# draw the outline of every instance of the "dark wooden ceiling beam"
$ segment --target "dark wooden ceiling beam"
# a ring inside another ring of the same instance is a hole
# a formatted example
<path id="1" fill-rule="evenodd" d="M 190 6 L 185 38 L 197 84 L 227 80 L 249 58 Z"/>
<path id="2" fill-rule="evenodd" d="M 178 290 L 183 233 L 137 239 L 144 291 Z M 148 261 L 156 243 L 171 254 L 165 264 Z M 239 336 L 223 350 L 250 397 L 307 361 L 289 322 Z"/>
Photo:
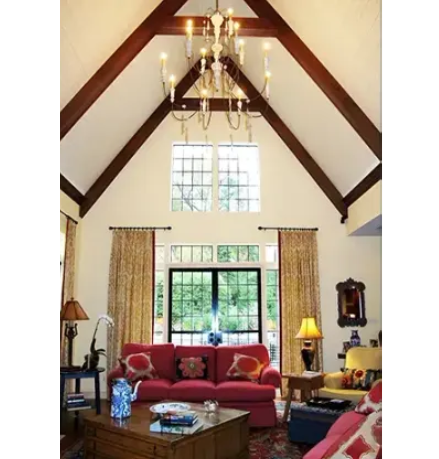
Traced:
<path id="1" fill-rule="evenodd" d="M 341 194 L 301 143 L 267 102 L 264 98 L 259 97 L 259 102 L 262 106 L 261 113 L 266 120 L 298 160 L 343 217 L 347 215 L 347 209 L 345 205 Z M 245 75 L 236 65 L 233 61 L 228 60 L 227 69 L 230 75 L 238 75 L 237 83 L 240 87 L 250 99 L 254 99 L 258 97 L 259 92 Z"/>
<path id="2" fill-rule="evenodd" d="M 83 203 L 80 208 L 80 216 L 84 217 L 131 159 L 171 111 L 171 104 L 168 96 L 156 109 L 153 113 L 144 123 L 106 168 L 87 192 Z M 197 62 L 194 66 L 175 87 L 175 96 L 177 100 L 181 100 L 194 83 L 198 77 Z"/>
<path id="3" fill-rule="evenodd" d="M 199 36 L 203 35 L 203 31 L 204 17 L 174 16 L 166 19 L 157 31 L 157 35 L 186 35 L 187 20 L 193 20 L 193 35 Z M 240 24 L 238 35 L 240 36 L 253 37 L 277 37 L 277 28 L 268 20 L 264 18 L 238 18 L 239 17 L 233 19 Z M 210 33 L 212 35 L 212 28 Z"/>
<path id="4" fill-rule="evenodd" d="M 382 137 L 381 133 L 367 116 L 344 89 L 317 58 L 274 8 L 270 4 L 267 0 L 245 0 L 246 4 L 259 16 L 268 20 L 278 29 L 277 38 L 331 101 L 368 146 L 378 159 L 382 160 Z"/>
<path id="5" fill-rule="evenodd" d="M 83 204 L 85 198 L 83 194 L 73 185 L 61 174 L 60 175 L 60 190 L 62 191 L 80 206 Z"/>
<path id="6" fill-rule="evenodd" d="M 161 25 L 167 17 L 175 14 L 188 0 L 163 0 L 155 9 L 140 25 L 122 44 L 79 91 L 62 110 L 60 116 L 60 138 L 62 139 L 101 95 L 140 52 L 151 40 L 156 34 Z"/>
<path id="7" fill-rule="evenodd" d="M 343 198 L 346 208 L 350 206 L 360 198 L 370 189 L 377 183 L 382 179 L 382 164 L 380 163 L 362 180 Z"/>

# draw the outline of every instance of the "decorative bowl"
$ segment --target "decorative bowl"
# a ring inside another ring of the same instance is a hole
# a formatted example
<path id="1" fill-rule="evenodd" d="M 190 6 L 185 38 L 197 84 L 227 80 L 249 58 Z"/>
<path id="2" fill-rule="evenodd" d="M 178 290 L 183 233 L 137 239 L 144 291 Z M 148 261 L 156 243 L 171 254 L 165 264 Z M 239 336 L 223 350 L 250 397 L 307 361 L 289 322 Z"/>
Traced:
<path id="1" fill-rule="evenodd" d="M 156 414 L 175 414 L 187 411 L 190 409 L 190 405 L 189 405 L 185 403 L 174 402 L 170 402 L 168 403 L 164 403 L 156 404 L 150 407 L 150 411 Z"/>

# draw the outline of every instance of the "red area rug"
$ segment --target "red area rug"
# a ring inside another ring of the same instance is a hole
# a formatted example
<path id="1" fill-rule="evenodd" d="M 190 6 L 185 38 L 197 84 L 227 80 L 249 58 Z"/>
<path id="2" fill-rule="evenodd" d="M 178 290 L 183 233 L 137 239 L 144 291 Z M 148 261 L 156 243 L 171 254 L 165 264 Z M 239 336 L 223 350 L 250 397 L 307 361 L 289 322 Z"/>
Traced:
<path id="1" fill-rule="evenodd" d="M 302 459 L 305 453 L 310 450 L 309 446 L 297 444 L 290 442 L 288 438 L 288 423 L 282 423 L 283 410 L 286 402 L 277 402 L 276 406 L 278 418 L 278 425 L 273 428 L 251 429 L 249 446 L 250 450 L 250 459 Z M 79 459 L 84 458 L 82 443 L 82 439 L 61 455 L 61 459 Z"/>

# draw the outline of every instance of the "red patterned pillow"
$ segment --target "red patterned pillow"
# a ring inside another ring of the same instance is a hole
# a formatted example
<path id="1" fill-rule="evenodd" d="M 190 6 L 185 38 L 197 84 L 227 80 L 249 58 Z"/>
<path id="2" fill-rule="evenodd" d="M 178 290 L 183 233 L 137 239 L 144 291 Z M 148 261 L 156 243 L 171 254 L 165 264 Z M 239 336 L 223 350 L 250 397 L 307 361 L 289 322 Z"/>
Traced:
<path id="1" fill-rule="evenodd" d="M 355 412 L 368 415 L 382 409 L 382 381 L 380 380 L 360 401 L 355 408 Z"/>
<path id="2" fill-rule="evenodd" d="M 208 379 L 207 365 L 208 359 L 206 355 L 201 357 L 176 358 L 177 368 L 177 379 Z"/>
<path id="3" fill-rule="evenodd" d="M 234 360 L 226 375 L 229 379 L 238 380 L 244 380 L 253 382 L 257 382 L 259 380 L 260 374 L 264 366 L 257 358 L 237 353 L 234 353 Z"/>
<path id="4" fill-rule="evenodd" d="M 382 443 L 382 412 L 378 411 L 366 417 L 358 423 L 354 425 L 333 444 L 326 452 L 322 459 L 377 459 L 381 453 Z"/>
<path id="5" fill-rule="evenodd" d="M 119 360 L 124 372 L 124 377 L 132 382 L 143 380 L 158 379 L 158 375 L 151 361 L 151 353 L 136 353 Z"/>

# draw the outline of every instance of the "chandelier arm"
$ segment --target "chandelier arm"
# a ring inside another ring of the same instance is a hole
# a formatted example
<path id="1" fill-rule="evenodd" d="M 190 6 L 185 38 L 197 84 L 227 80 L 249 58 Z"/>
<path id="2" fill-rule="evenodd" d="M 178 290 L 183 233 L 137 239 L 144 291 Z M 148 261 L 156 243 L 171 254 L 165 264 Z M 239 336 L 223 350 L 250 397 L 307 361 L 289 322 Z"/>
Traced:
<path id="1" fill-rule="evenodd" d="M 209 111 L 207 122 L 207 125 L 205 122 L 205 117 L 203 117 L 202 125 L 203 129 L 203 130 L 207 130 L 210 124 L 212 116 L 213 111 Z"/>
<path id="2" fill-rule="evenodd" d="M 234 130 L 239 130 L 241 121 L 241 116 L 238 115 L 238 122 L 236 126 L 234 125 L 229 111 L 228 111 L 225 113 L 228 121 L 229 127 Z"/>
<path id="3" fill-rule="evenodd" d="M 197 112 L 198 111 L 193 112 L 192 114 L 187 117 L 184 116 L 184 114 L 181 118 L 176 115 L 173 106 L 171 109 L 171 114 L 175 120 L 176 120 L 180 122 L 185 122 L 191 119 Z"/>

